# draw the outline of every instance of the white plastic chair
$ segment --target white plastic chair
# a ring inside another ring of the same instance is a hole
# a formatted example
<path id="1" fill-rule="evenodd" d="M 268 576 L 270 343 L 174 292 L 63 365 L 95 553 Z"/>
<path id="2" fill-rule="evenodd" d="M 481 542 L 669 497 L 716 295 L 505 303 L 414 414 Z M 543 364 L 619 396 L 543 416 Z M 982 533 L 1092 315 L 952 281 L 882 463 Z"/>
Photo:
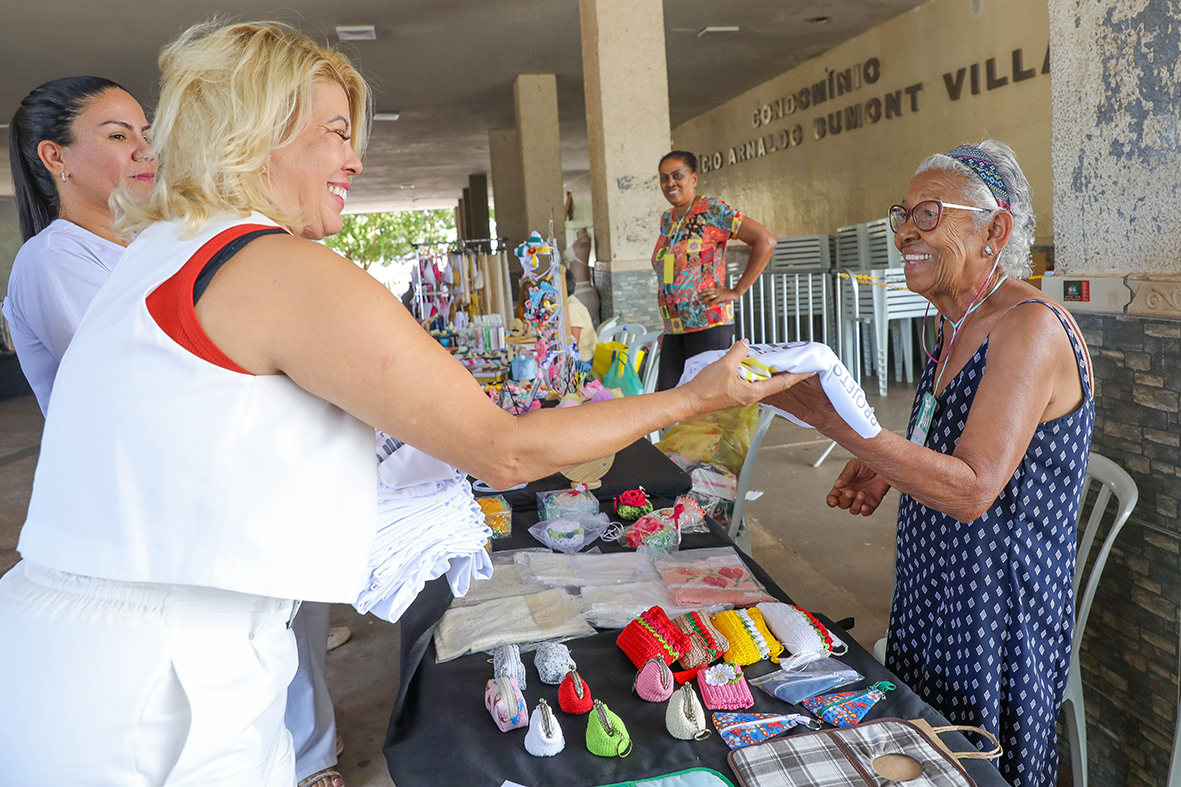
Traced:
<path id="1" fill-rule="evenodd" d="M 1100 485 L 1097 497 L 1079 544 L 1074 585 L 1075 595 L 1078 600 L 1071 659 L 1063 703 L 1063 712 L 1067 713 L 1066 724 L 1071 753 L 1071 764 L 1075 787 L 1087 787 L 1087 763 L 1085 706 L 1079 662 L 1079 654 L 1092 603 L 1108 556 L 1119 533 L 1138 501 L 1138 489 L 1129 474 L 1111 460 L 1092 452 L 1089 459 L 1087 474 L 1084 480 L 1084 499 L 1092 481 Z M 1081 597 L 1078 593 L 1086 563 L 1110 499 L 1114 495 L 1117 502 L 1115 517 L 1097 554 Z M 1174 763 L 1174 772 L 1179 767 Z"/>
<path id="2" fill-rule="evenodd" d="M 596 335 L 599 337 L 597 341 L 604 341 L 603 335 L 610 335 L 614 333 L 615 328 L 620 318 L 618 314 L 605 320 L 596 327 Z"/>
<path id="3" fill-rule="evenodd" d="M 1082 534 L 1078 547 L 1075 575 L 1073 581 L 1077 604 L 1072 651 L 1062 711 L 1067 713 L 1066 724 L 1071 753 L 1071 764 L 1075 787 L 1087 787 L 1087 773 L 1085 708 L 1079 662 L 1080 649 L 1093 600 L 1107 559 L 1118 535 L 1138 501 L 1138 489 L 1129 474 L 1108 458 L 1091 451 L 1083 488 L 1083 502 L 1092 482 L 1100 484 L 1098 494 L 1084 528 L 1082 521 L 1083 510 L 1080 506 L 1079 523 Z M 1112 495 L 1117 501 L 1115 517 L 1096 556 L 1081 597 L 1079 591 L 1087 561 Z M 1175 751 L 1169 787 L 1181 787 L 1181 757 Z M 881 664 L 885 662 L 887 639 L 883 638 L 874 643 L 874 656 Z M 1181 724 L 1179 722 L 1175 749 L 1181 747 Z"/>
<path id="4" fill-rule="evenodd" d="M 610 341 L 617 341 L 625 345 L 629 344 L 637 338 L 647 333 L 646 327 L 639 323 L 609 325 L 610 321 L 607 321 L 605 331 L 601 328 L 598 332 L 598 342 L 602 343 Z"/>
<path id="5" fill-rule="evenodd" d="M 748 490 L 759 450 L 771 423 L 774 418 L 774 412 L 769 408 L 759 405 L 759 419 L 744 461 L 739 473 L 732 517 L 729 531 L 729 535 L 740 549 L 747 554 L 751 554 L 750 536 L 746 512 L 746 494 Z"/>

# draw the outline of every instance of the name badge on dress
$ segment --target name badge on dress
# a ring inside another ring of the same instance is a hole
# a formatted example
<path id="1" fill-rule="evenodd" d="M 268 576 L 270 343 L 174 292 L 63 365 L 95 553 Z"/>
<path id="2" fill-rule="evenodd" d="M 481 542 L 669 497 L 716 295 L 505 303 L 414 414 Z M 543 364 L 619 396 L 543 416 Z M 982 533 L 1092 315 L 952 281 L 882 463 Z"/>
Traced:
<path id="1" fill-rule="evenodd" d="M 914 429 L 909 439 L 913 443 L 921 446 L 925 446 L 937 404 L 934 395 L 929 392 L 925 392 L 922 400 Z"/>
<path id="2" fill-rule="evenodd" d="M 662 256 L 663 266 L 663 284 L 672 284 L 674 280 L 674 267 L 675 257 L 671 250 L 666 250 Z"/>

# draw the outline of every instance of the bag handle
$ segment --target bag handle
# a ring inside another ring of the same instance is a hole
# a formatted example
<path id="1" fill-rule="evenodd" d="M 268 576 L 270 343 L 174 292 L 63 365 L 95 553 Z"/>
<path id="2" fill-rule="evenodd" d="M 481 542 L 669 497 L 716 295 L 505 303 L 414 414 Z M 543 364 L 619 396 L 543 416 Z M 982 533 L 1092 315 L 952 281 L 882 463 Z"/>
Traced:
<path id="1" fill-rule="evenodd" d="M 950 725 L 939 727 L 931 727 L 932 732 L 937 734 L 947 732 L 973 732 L 986 738 L 997 748 L 988 752 L 951 752 L 951 756 L 958 760 L 972 759 L 989 760 L 999 759 L 1004 749 L 998 740 L 992 733 L 979 727 L 964 725 Z"/>

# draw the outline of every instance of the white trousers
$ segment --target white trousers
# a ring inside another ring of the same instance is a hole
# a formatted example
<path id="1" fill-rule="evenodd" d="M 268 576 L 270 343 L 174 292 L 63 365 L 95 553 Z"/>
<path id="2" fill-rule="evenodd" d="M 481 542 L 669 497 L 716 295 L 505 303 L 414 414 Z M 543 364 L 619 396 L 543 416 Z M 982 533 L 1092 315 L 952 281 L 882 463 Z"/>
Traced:
<path id="1" fill-rule="evenodd" d="M 303 602 L 292 626 L 298 653 L 298 669 L 287 691 L 286 725 L 293 738 L 296 761 L 296 779 L 299 781 L 337 764 L 335 745 L 336 731 L 334 711 L 324 674 L 329 630 L 330 604 L 317 602 Z"/>
<path id="2" fill-rule="evenodd" d="M 292 740 L 283 722 L 287 689 L 296 668 L 296 648 L 288 624 L 293 602 L 206 588 L 113 582 L 60 572 L 24 561 L 0 578 L 0 773 L 4 782 L 29 787 L 152 787 L 291 787 L 295 782 Z"/>

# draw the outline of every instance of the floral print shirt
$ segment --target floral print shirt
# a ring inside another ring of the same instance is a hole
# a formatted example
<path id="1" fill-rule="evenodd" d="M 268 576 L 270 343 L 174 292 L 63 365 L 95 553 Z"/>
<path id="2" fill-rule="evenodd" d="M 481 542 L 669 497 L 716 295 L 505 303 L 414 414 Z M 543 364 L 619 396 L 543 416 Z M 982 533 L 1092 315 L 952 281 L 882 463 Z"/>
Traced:
<path id="1" fill-rule="evenodd" d="M 745 217 L 720 200 L 701 196 L 681 222 L 673 218 L 672 208 L 662 215 L 659 237 L 651 260 L 658 280 L 658 300 L 666 333 L 687 333 L 733 323 L 733 302 L 726 302 L 707 308 L 697 295 L 703 289 L 727 286 L 725 248 L 729 239 L 736 237 Z M 664 282 L 664 255 L 671 248 L 674 260 L 672 283 Z"/>

